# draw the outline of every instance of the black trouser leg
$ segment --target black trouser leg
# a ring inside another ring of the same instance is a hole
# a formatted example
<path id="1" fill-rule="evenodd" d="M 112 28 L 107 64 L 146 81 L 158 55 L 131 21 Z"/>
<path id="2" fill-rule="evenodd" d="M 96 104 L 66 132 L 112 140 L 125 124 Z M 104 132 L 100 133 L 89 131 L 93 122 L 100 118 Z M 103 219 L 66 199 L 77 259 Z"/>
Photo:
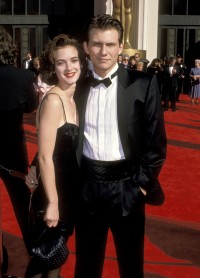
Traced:
<path id="1" fill-rule="evenodd" d="M 108 224 L 104 222 L 101 218 L 93 215 L 88 215 L 84 216 L 82 215 L 77 222 L 75 227 L 76 243 L 76 255 L 75 278 L 102 278 L 102 272 L 104 261 L 106 244 L 108 231 Z"/>
<path id="2" fill-rule="evenodd" d="M 169 95 L 168 88 L 164 88 L 163 93 L 163 106 L 164 110 L 168 110 L 169 108 Z"/>
<path id="3" fill-rule="evenodd" d="M 113 236 L 115 244 L 118 262 L 120 275 L 121 278 L 143 278 L 143 268 L 144 246 L 144 204 L 138 207 L 136 206 L 131 215 L 124 217 L 120 217 L 111 220 L 111 229 Z"/>
<path id="4" fill-rule="evenodd" d="M 28 221 L 29 213 L 29 208 L 30 194 L 29 190 L 24 181 L 24 180 L 14 177 L 6 173 L 2 173 L 1 176 L 2 179 L 6 188 L 11 201 L 16 218 L 22 234 L 27 250 L 29 253 L 30 245 L 30 240 L 29 225 Z"/>
<path id="5" fill-rule="evenodd" d="M 176 96 L 177 88 L 176 87 L 172 87 L 170 91 L 170 97 L 171 107 L 174 112 L 176 109 Z"/>

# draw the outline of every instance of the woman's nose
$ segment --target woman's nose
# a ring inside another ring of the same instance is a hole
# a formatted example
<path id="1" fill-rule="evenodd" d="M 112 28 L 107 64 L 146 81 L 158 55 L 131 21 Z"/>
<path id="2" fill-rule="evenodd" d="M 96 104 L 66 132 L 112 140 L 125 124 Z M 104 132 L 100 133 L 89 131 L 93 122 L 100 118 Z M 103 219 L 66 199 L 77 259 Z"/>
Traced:
<path id="1" fill-rule="evenodd" d="M 70 71 L 72 67 L 72 66 L 70 62 L 66 62 L 65 66 L 65 70 L 68 71 Z"/>

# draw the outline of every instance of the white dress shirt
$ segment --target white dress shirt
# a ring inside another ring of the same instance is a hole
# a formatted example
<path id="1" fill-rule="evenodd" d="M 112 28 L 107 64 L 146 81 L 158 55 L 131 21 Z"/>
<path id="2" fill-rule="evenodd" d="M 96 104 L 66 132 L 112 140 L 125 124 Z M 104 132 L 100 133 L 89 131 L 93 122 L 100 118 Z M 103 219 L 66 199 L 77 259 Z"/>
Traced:
<path id="1" fill-rule="evenodd" d="M 29 64 L 31 60 L 31 59 L 27 60 L 26 59 L 25 69 L 28 69 L 29 68 Z"/>
<path id="2" fill-rule="evenodd" d="M 169 66 L 169 73 L 171 77 L 173 75 L 172 70 L 173 72 L 173 66 Z"/>
<path id="3" fill-rule="evenodd" d="M 96 87 L 91 87 L 88 98 L 87 102 L 85 118 L 84 136 L 83 153 L 86 157 L 94 160 L 109 161 L 113 161 L 120 160 L 125 158 L 120 139 L 119 134 L 117 116 L 117 90 L 118 76 L 116 76 L 112 79 L 112 84 L 108 88 L 103 84 L 101 84 Z M 118 63 L 116 65 L 105 78 L 111 76 L 118 68 Z M 98 79 L 102 79 L 98 75 L 93 72 L 94 77 Z"/>

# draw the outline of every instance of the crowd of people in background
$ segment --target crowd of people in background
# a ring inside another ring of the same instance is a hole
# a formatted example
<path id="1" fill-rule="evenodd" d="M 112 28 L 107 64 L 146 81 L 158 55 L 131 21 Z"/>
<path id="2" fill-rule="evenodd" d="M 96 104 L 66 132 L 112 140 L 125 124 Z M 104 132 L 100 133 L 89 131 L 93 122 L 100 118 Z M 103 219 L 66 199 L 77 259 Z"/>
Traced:
<path id="1" fill-rule="evenodd" d="M 193 68 L 188 68 L 185 64 L 181 55 L 167 57 L 161 58 L 154 58 L 150 63 L 148 60 L 141 58 L 140 53 L 136 53 L 130 56 L 127 54 L 120 54 L 118 57 L 118 63 L 122 64 L 126 69 L 133 70 L 146 71 L 157 76 L 158 84 L 161 96 L 164 111 L 171 109 L 175 112 L 176 110 L 176 104 L 179 100 L 181 93 L 185 93 L 189 95 L 192 106 L 194 104 L 199 105 L 200 91 L 200 82 L 199 84 L 200 76 L 200 59 L 195 59 Z"/>
<path id="2" fill-rule="evenodd" d="M 183 58 L 179 53 L 177 56 L 173 56 L 161 58 L 155 58 L 149 62 L 148 60 L 141 57 L 140 53 L 136 53 L 130 56 L 126 53 L 118 55 L 118 63 L 127 69 L 142 71 L 148 72 L 157 76 L 158 84 L 163 104 L 164 111 L 171 109 L 175 112 L 176 110 L 176 103 L 179 101 L 180 95 L 183 92 L 188 94 L 191 100 L 191 104 L 199 105 L 200 91 L 200 60 L 196 59 L 194 62 L 194 68 L 187 68 L 183 60 Z M 50 85 L 42 81 L 39 74 L 40 66 L 40 57 L 34 57 L 33 59 L 30 51 L 26 54 L 26 58 L 22 62 L 22 68 L 30 70 L 34 72 L 35 76 L 35 80 L 34 84 L 36 93 L 38 98 L 38 103 L 40 103 L 44 95 L 51 89 L 53 85 L 51 83 Z"/>

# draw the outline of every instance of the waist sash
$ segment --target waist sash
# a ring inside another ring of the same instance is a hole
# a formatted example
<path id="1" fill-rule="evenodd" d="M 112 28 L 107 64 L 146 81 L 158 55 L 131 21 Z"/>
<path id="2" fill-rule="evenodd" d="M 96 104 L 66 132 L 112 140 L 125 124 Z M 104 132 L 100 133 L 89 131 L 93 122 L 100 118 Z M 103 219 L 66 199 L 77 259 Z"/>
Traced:
<path id="1" fill-rule="evenodd" d="M 83 157 L 83 170 L 88 179 L 94 180 L 98 182 L 101 182 L 110 183 L 123 180 L 130 179 L 131 175 L 131 169 L 130 162 L 126 160 L 110 161 L 104 161 L 92 160 L 84 156 Z"/>

